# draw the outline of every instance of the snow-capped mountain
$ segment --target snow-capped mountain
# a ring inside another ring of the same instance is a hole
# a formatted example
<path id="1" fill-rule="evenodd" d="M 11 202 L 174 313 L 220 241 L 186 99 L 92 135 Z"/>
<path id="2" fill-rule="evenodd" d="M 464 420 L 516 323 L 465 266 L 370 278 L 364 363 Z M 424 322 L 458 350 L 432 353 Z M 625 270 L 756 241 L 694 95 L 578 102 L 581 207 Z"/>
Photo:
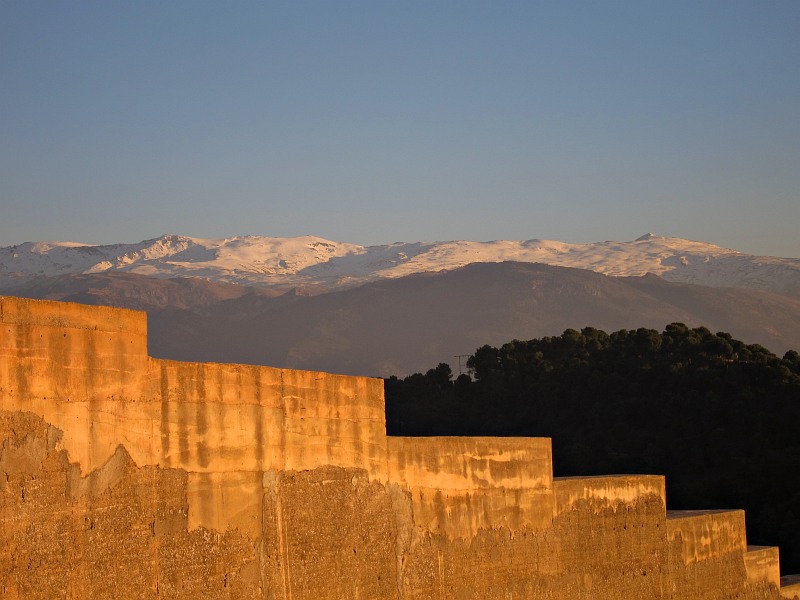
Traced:
<path id="1" fill-rule="evenodd" d="M 415 273 L 451 270 L 473 263 L 515 261 L 585 269 L 612 276 L 637 276 L 652 273 L 669 281 L 714 286 L 755 288 L 800 296 L 800 259 L 754 256 L 702 242 L 647 234 L 633 241 L 624 242 L 610 241 L 587 244 L 572 244 L 548 240 L 472 242 L 466 241 L 397 243 L 367 247 L 348 243 L 334 242 L 317 237 L 277 238 L 251 236 L 224 238 L 202 238 L 168 235 L 138 243 L 96 246 L 70 242 L 38 242 L 0 248 L 0 279 L 19 281 L 28 277 L 113 272 L 127 272 L 157 277 L 199 277 L 221 282 L 284 288 L 297 287 L 321 291 L 355 286 L 382 279 L 401 277 Z"/>

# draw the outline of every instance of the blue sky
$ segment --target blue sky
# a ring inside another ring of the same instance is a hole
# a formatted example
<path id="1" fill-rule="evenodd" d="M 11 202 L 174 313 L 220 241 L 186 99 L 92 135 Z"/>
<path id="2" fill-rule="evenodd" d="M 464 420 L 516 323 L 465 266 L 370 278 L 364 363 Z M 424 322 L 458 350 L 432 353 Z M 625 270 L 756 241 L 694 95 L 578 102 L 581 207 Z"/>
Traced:
<path id="1" fill-rule="evenodd" d="M 415 241 L 549 238 L 572 242 L 633 239 L 646 232 L 698 239 L 752 253 L 800 257 L 800 1 L 423 2 L 115 2 L 42 2 L 26 0 L 0 2 L 0 247 L 32 240 L 70 240 L 90 243 L 133 242 L 170 232 L 202 237 L 311 235 L 363 244 Z"/>

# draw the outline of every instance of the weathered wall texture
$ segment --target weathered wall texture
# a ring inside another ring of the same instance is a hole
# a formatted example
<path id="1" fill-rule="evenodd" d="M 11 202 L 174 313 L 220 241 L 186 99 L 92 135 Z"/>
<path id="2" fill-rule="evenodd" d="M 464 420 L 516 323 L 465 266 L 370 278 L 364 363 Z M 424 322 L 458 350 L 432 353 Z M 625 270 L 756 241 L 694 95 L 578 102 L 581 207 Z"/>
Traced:
<path id="1" fill-rule="evenodd" d="M 11 599 L 103 598 L 326 599 L 772 599 L 800 597 L 800 581 L 779 577 L 777 548 L 747 547 L 742 511 L 666 512 L 663 477 L 629 476 L 553 479 L 550 440 L 509 438 L 386 438 L 381 380 L 239 365 L 193 364 L 152 359 L 146 355 L 146 316 L 133 311 L 0 297 L 0 597 Z"/>

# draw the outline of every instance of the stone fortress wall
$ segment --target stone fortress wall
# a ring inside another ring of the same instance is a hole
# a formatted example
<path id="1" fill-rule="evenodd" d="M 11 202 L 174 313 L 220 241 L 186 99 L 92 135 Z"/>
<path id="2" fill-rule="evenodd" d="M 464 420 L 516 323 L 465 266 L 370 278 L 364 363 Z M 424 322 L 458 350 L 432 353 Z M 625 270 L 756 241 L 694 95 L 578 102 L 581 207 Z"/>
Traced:
<path id="1" fill-rule="evenodd" d="M 386 437 L 382 380 L 243 365 L 183 363 L 148 357 L 146 315 L 136 311 L 0 297 L 0 597 L 7 599 L 105 598 L 322 599 L 763 599 L 800 598 L 800 580 L 779 577 L 778 548 L 747 546 L 743 511 L 666 511 L 664 477 L 636 475 L 553 479 L 549 438 L 412 438 Z"/>

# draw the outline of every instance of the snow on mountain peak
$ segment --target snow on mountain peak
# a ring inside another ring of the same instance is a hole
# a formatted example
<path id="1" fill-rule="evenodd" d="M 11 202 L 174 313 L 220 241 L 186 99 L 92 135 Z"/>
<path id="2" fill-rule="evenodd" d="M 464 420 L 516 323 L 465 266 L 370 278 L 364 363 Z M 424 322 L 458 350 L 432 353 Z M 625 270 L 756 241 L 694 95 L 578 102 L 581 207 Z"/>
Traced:
<path id="1" fill-rule="evenodd" d="M 297 287 L 329 289 L 352 286 L 384 278 L 394 278 L 416 273 L 455 269 L 476 262 L 520 261 L 586 269 L 612 276 L 640 276 L 651 273 L 671 281 L 719 286 L 750 287 L 800 295 L 800 259 L 749 256 L 710 244 L 648 233 L 631 242 L 608 241 L 589 244 L 573 244 L 550 240 L 533 239 L 524 241 L 499 240 L 487 242 L 468 241 L 396 243 L 368 247 L 311 236 L 288 238 L 241 236 L 222 238 L 199 238 L 170 234 L 132 244 L 89 245 L 72 242 L 38 242 L 0 248 L 0 278 L 124 271 L 159 277 L 200 277 L 217 281 L 262 286 Z"/>

